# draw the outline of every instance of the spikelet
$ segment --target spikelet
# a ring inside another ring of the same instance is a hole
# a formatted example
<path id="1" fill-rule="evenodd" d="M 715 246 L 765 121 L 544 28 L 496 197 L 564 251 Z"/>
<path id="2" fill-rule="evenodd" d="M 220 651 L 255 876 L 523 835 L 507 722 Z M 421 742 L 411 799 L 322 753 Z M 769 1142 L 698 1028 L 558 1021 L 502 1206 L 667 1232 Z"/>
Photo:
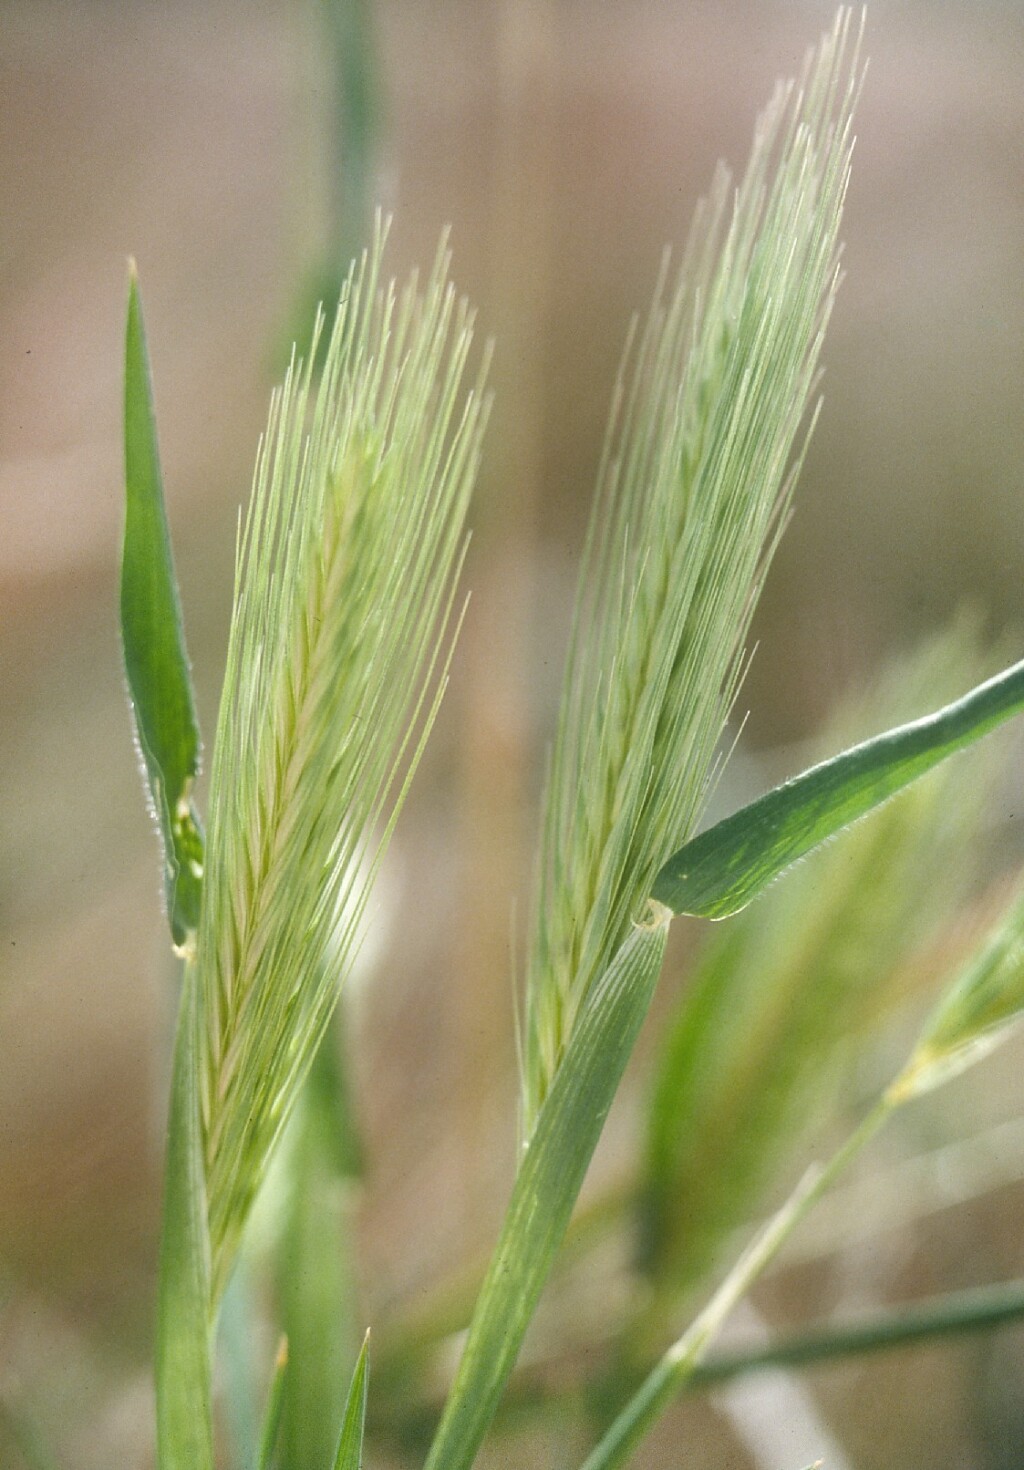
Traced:
<path id="1" fill-rule="evenodd" d="M 322 1035 L 356 948 L 372 883 L 444 683 L 435 676 L 464 544 L 464 516 L 479 457 L 485 405 L 479 388 L 462 391 L 473 323 L 447 279 L 448 255 L 444 245 L 422 292 L 414 276 L 401 293 L 379 283 L 384 232 L 378 225 L 376 243 L 348 277 L 318 382 L 311 367 L 295 361 L 273 401 L 238 559 L 234 612 L 212 772 L 206 876 L 198 945 L 200 1084 L 214 1303 L 222 1290 L 244 1223 Z"/>
<path id="2" fill-rule="evenodd" d="M 930 1091 L 964 1071 L 1000 1044 L 1024 1016 L 1024 895 L 1022 891 L 945 994 L 926 1025 L 906 1067 L 889 1089 L 888 1098 L 894 1105 Z"/>
<path id="3" fill-rule="evenodd" d="M 841 12 L 835 27 L 806 63 L 800 84 L 781 84 L 758 124 L 751 161 L 736 191 L 722 168 L 698 219 L 673 289 L 664 273 L 652 311 L 620 378 L 584 560 L 548 785 L 536 890 L 534 935 L 528 961 L 522 1048 L 522 1127 L 527 1141 L 586 994 L 618 948 L 647 897 L 658 866 L 693 832 L 714 776 L 716 749 L 741 676 L 746 632 L 788 504 L 796 466 L 793 454 L 814 384 L 821 341 L 837 286 L 837 236 L 852 149 L 851 118 L 859 74 L 849 12 Z"/>

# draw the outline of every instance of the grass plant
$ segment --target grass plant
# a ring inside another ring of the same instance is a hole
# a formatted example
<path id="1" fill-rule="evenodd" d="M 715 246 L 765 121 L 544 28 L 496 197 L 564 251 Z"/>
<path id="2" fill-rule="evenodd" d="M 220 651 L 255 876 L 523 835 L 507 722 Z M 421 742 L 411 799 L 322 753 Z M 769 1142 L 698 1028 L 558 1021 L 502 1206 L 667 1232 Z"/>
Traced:
<path id="1" fill-rule="evenodd" d="M 730 1234 L 760 1211 L 764 1197 L 805 1140 L 809 1122 L 827 1115 L 841 1079 L 869 1037 L 905 999 L 917 956 L 936 952 L 945 927 L 971 888 L 986 837 L 984 796 L 1005 756 L 998 744 L 987 743 L 966 758 L 964 766 L 945 764 L 838 837 L 813 863 L 798 866 L 754 907 L 710 932 L 664 1035 L 654 1073 L 640 1207 L 640 1256 L 664 1303 L 707 1276 Z M 929 698 L 955 696 L 986 657 L 975 622 L 964 618 L 909 656 L 901 657 L 831 719 L 818 745 L 823 753 L 926 706 Z"/>
<path id="2" fill-rule="evenodd" d="M 652 311 L 630 345 L 618 386 L 584 557 L 545 799 L 523 1002 L 518 1164 L 497 1246 L 481 1279 L 456 1370 L 424 1454 L 428 1470 L 469 1470 L 496 1415 L 657 984 L 673 915 L 731 916 L 792 865 L 886 802 L 887 806 L 759 903 L 710 949 L 672 1027 L 649 1121 L 646 1160 L 628 1217 L 642 1220 L 647 1276 L 665 1290 L 658 1330 L 677 1308 L 678 1287 L 702 1288 L 725 1242 L 777 1175 L 814 1062 L 830 1068 L 841 1042 L 867 1045 L 912 944 L 947 919 L 958 895 L 937 878 L 976 843 L 985 778 L 941 773 L 899 792 L 1024 708 L 1024 664 L 961 693 L 987 656 L 965 637 L 925 654 L 900 712 L 881 694 L 852 722 L 870 737 L 819 764 L 708 829 L 697 831 L 722 762 L 723 734 L 747 664 L 749 624 L 785 520 L 814 415 L 820 355 L 839 280 L 839 237 L 862 70 L 857 23 L 843 10 L 794 82 L 781 84 L 758 124 L 749 166 L 736 183 L 720 169 L 677 271 L 666 265 Z M 336 313 L 274 395 L 240 540 L 227 668 L 212 755 L 207 836 L 192 801 L 200 746 L 164 505 L 138 284 L 131 276 L 126 347 L 126 522 L 122 579 L 123 645 L 143 769 L 161 838 L 170 937 L 184 964 L 169 1113 L 156 1369 L 159 1470 L 213 1470 L 219 1459 L 214 1345 L 217 1320 L 259 1195 L 287 1134 L 296 1184 L 279 1264 L 285 1341 L 268 1378 L 263 1425 L 242 1458 L 267 1470 L 355 1470 L 362 1462 L 371 1391 L 368 1341 L 345 1363 L 343 1233 L 327 1218 L 330 1191 L 357 1170 L 344 1080 L 324 1038 L 369 917 L 372 888 L 444 690 L 468 508 L 487 413 L 482 370 L 469 376 L 472 315 L 450 286 L 444 245 L 424 283 L 387 284 L 382 228 L 350 272 Z M 905 1068 L 825 1166 L 813 1168 L 752 1239 L 703 1309 L 656 1361 L 586 1459 L 585 1470 L 623 1465 L 678 1389 L 691 1386 L 723 1320 L 842 1169 L 892 1113 L 989 1050 L 1024 1010 L 1024 904 L 1020 901 L 948 988 Z M 975 1311 L 929 1312 L 931 1328 L 998 1319 L 991 1300 Z M 649 1320 L 650 1286 L 638 1281 L 624 1339 Z M 751 1133 L 735 1121 L 754 1111 L 762 1125 Z"/>

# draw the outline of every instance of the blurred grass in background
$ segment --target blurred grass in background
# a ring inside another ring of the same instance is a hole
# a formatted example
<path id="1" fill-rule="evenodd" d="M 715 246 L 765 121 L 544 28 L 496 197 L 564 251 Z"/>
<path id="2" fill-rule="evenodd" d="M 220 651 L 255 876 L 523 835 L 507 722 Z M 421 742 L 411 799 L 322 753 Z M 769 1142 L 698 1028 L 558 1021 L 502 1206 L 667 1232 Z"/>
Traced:
<path id="1" fill-rule="evenodd" d="M 135 253 L 143 270 L 165 478 L 202 714 L 211 730 L 226 639 L 235 528 L 271 383 L 308 286 L 330 278 L 331 240 L 348 237 L 324 18 L 315 0 L 142 4 L 27 0 L 0 5 L 0 508 L 2 789 L 6 858 L 0 870 L 0 1390 L 35 1405 L 64 1465 L 147 1464 L 151 1434 L 148 1362 L 158 1197 L 159 1117 L 170 1022 L 153 838 L 141 813 L 119 673 L 114 585 L 121 510 L 120 387 L 124 257 Z M 367 104 L 380 136 L 371 194 L 395 212 L 393 267 L 431 258 L 440 226 L 451 221 L 455 278 L 497 340 L 495 405 L 468 578 L 474 600 L 438 732 L 396 846 L 378 980 L 353 997 L 360 1103 L 373 1161 L 362 1224 L 365 1311 L 376 1320 L 491 1239 L 514 1149 L 510 906 L 524 894 L 544 743 L 549 739 L 562 659 L 543 650 L 567 626 L 575 566 L 621 341 L 631 313 L 650 296 L 663 244 L 681 241 L 718 155 L 740 164 L 760 101 L 831 15 L 831 5 L 521 0 L 393 3 L 368 8 L 380 87 Z M 869 70 L 845 230 L 848 272 L 826 348 L 826 405 L 754 630 L 762 643 L 740 701 L 755 711 L 721 797 L 730 806 L 764 786 L 866 670 L 971 601 L 995 634 L 1019 620 L 1024 521 L 1022 482 L 1024 11 L 994 3 L 876 5 L 868 21 Z M 854 1465 L 1006 1466 L 1024 1385 L 1020 1336 L 837 1370 L 813 1380 Z M 988 1189 L 973 1203 L 940 1209 L 943 1187 L 919 1186 L 920 1211 L 782 1275 L 761 1297 L 767 1316 L 797 1316 L 804 1298 L 848 1305 L 1019 1272 L 1024 1143 L 999 1136 Z M 929 1109 L 913 1113 L 890 1147 L 910 1153 L 999 1124 L 1019 1103 L 1020 1042 Z M 726 1418 L 690 1404 L 706 1465 L 745 1463 Z M 1019 790 L 997 791 L 990 820 L 995 852 L 1020 854 Z M 597 1177 L 615 1180 L 629 1132 L 613 1122 Z"/>

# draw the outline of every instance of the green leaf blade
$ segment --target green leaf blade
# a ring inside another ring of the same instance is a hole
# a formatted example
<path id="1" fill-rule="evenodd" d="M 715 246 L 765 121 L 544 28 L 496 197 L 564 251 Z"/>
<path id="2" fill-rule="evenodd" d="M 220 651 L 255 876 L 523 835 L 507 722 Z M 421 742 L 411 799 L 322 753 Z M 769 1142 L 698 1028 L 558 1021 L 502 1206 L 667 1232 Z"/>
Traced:
<path id="1" fill-rule="evenodd" d="M 538 1116 L 536 1127 L 521 1161 L 501 1233 L 480 1292 L 457 1373 L 427 1461 L 426 1470 L 468 1470 L 489 1427 L 564 1234 L 609 1109 L 650 1002 L 660 972 L 670 916 L 664 909 L 655 909 L 649 923 L 635 927 L 590 995 L 571 1037 L 565 1058 Z"/>
<path id="2" fill-rule="evenodd" d="M 673 855 L 659 872 L 652 891 L 654 898 L 678 913 L 718 919 L 739 912 L 788 867 L 950 756 L 961 751 L 1024 709 L 1024 660 L 975 688 L 961 699 L 931 715 L 882 734 L 804 772 L 699 835 Z"/>
<path id="3" fill-rule="evenodd" d="M 285 1387 L 288 1375 L 289 1353 L 288 1339 L 283 1336 L 279 1344 L 267 1398 L 260 1440 L 260 1446 L 257 1462 L 258 1470 L 273 1470 L 275 1452 L 279 1433 Z"/>
<path id="4" fill-rule="evenodd" d="M 163 493 L 149 365 L 135 264 L 130 273 L 125 352 L 125 523 L 121 565 L 120 610 L 124 661 L 136 732 L 163 847 L 167 912 L 175 945 L 183 949 L 198 926 L 203 860 L 203 836 L 190 793 L 200 762 L 200 742 Z"/>
<path id="5" fill-rule="evenodd" d="M 367 1334 L 357 1360 L 353 1374 L 334 1463 L 334 1470 L 361 1470 L 369 1375 L 369 1332 Z"/>

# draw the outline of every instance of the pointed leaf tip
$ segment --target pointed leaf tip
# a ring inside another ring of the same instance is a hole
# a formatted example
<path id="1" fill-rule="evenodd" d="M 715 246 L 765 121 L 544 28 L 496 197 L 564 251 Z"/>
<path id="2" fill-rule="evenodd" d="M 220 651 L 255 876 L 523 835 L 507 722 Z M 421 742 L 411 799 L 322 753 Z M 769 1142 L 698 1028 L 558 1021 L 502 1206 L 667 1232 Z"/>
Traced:
<path id="1" fill-rule="evenodd" d="M 203 863 L 203 836 L 192 798 L 192 786 L 199 769 L 200 743 L 163 493 L 147 350 L 135 261 L 128 259 L 129 288 L 125 348 L 125 519 L 121 566 L 120 609 L 123 652 L 131 706 L 147 784 L 163 844 L 167 911 L 175 946 L 186 949 L 198 923 Z"/>
<path id="2" fill-rule="evenodd" d="M 950 756 L 961 751 L 1024 709 L 1024 660 L 982 684 L 961 699 L 924 718 L 886 732 L 812 768 L 705 831 L 678 850 L 659 871 L 653 887 L 653 897 L 677 913 L 720 919 L 738 912 L 792 864 Z"/>
<path id="3" fill-rule="evenodd" d="M 279 1341 L 269 1388 L 260 1439 L 258 1470 L 270 1470 L 274 1463 L 275 1453 L 280 1428 L 289 1356 L 289 1341 L 287 1335 L 282 1335 Z"/>
<path id="4" fill-rule="evenodd" d="M 370 1333 L 368 1329 L 354 1368 L 333 1470 L 361 1470 L 362 1454 L 369 1376 L 369 1345 Z"/>

